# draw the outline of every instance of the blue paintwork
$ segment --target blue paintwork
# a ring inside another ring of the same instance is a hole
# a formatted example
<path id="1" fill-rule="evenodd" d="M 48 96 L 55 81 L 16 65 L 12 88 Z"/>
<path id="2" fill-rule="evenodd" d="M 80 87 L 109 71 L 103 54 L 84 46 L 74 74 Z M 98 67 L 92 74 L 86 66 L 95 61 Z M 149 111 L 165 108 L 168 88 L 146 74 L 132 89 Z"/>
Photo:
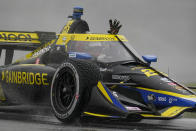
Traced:
<path id="1" fill-rule="evenodd" d="M 116 106 L 125 112 L 128 112 L 122 104 L 117 100 L 107 88 L 102 82 L 102 84 L 107 93 L 111 99 L 114 105 Z"/>
<path id="2" fill-rule="evenodd" d="M 157 57 L 153 55 L 144 55 L 146 56 L 142 56 L 142 57 L 146 62 L 150 64 L 152 62 L 157 62 Z"/>
<path id="3" fill-rule="evenodd" d="M 155 100 L 153 102 L 155 106 L 163 107 L 176 106 L 191 107 L 196 107 L 196 101 L 192 101 L 185 98 L 183 98 L 167 95 L 163 94 L 150 91 L 148 91 L 136 88 L 132 88 L 125 86 L 121 85 L 120 87 L 126 88 L 131 90 L 135 90 L 139 92 L 140 92 L 141 96 L 142 94 L 143 99 L 146 104 L 150 102 L 148 99 L 149 94 L 150 95 L 154 95 L 155 96 Z"/>
<path id="4" fill-rule="evenodd" d="M 90 54 L 81 52 L 68 52 L 69 58 L 73 58 L 82 59 L 92 59 L 92 56 Z"/>
<path id="5" fill-rule="evenodd" d="M 157 106 L 165 107 L 172 106 L 180 106 L 195 107 L 196 102 L 189 100 L 188 100 L 185 98 L 181 98 L 173 96 L 163 94 L 159 93 L 157 93 L 153 92 L 140 89 L 135 89 L 141 93 L 143 98 L 146 103 L 149 103 L 148 96 L 149 95 L 153 94 L 155 97 L 155 101 L 152 102 Z"/>
<path id="6" fill-rule="evenodd" d="M 81 7 L 74 7 L 74 11 L 72 17 L 73 15 L 73 19 L 81 19 L 81 17 L 83 14 L 83 8 Z M 77 11 L 76 12 L 76 10 L 77 10 Z"/>

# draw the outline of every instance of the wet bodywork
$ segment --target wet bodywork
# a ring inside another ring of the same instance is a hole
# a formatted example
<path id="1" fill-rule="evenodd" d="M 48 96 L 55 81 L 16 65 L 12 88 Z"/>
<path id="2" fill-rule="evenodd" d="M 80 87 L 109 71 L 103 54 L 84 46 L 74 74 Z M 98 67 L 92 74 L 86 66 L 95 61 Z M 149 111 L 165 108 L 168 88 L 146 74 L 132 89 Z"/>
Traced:
<path id="1" fill-rule="evenodd" d="M 104 105 L 104 107 L 100 102 L 100 107 L 98 106 L 97 101 L 101 101 L 99 97 L 93 97 L 91 103 L 97 108 L 89 108 L 90 112 L 98 112 L 103 115 L 105 112 L 110 115 L 106 117 L 119 118 L 115 111 L 119 110 L 118 114 L 120 114 L 125 118 L 136 118 L 140 117 L 145 118 L 168 119 L 175 118 L 185 111 L 187 111 L 190 109 L 195 110 L 196 105 L 195 104 L 195 93 L 186 87 L 179 84 L 173 80 L 169 78 L 164 74 L 148 66 L 137 63 L 125 63 L 118 64 L 120 63 L 111 63 L 111 65 L 106 65 L 109 67 L 104 67 L 104 71 L 102 73 L 104 74 L 104 78 L 102 82 L 98 84 L 98 90 L 103 90 L 100 88 L 104 88 L 104 90 L 108 93 L 104 95 L 107 100 L 118 108 L 112 113 L 111 109 Z M 96 92 L 94 96 L 99 94 L 95 91 Z M 103 95 L 105 93 L 102 91 Z"/>
<path id="2" fill-rule="evenodd" d="M 1 81 L 2 79 L 1 85 L 3 89 L 5 97 L 9 100 L 10 103 L 19 104 L 38 103 L 42 103 L 46 100 L 48 100 L 48 104 L 49 102 L 50 86 L 51 82 L 50 82 L 55 71 L 55 69 L 51 67 L 39 64 L 35 66 L 36 65 L 28 64 L 19 64 L 21 65 L 16 65 L 10 66 L 1 71 Z"/>
<path id="3" fill-rule="evenodd" d="M 0 67 L 0 98 L 3 104 L 2 106 L 27 104 L 31 105 L 50 106 L 50 95 L 51 87 L 54 75 L 58 68 L 66 61 L 70 59 L 79 60 L 85 62 L 90 62 L 96 65 L 99 69 L 101 76 L 99 80 L 95 85 L 86 87 L 84 91 L 88 97 L 84 97 L 85 105 L 80 116 L 91 117 L 98 117 L 110 119 L 130 119 L 139 120 L 143 118 L 167 119 L 176 118 L 185 111 L 194 111 L 196 107 L 196 96 L 195 92 L 171 79 L 165 74 L 151 67 L 149 62 L 145 62 L 135 51 L 130 45 L 124 36 L 115 34 L 93 34 L 85 33 L 90 30 L 86 21 L 80 19 L 77 15 L 73 15 L 71 20 L 69 20 L 63 29 L 60 34 L 49 32 L 13 32 L 4 31 L 0 32 L 1 49 L 14 50 L 33 50 L 25 58 L 9 64 L 10 59 L 6 61 L 7 65 Z M 121 47 L 126 54 L 121 56 L 128 58 L 123 60 L 119 57 L 123 52 L 112 51 L 113 55 L 108 55 L 109 57 L 103 61 L 98 60 L 106 57 L 108 52 L 106 48 L 102 52 L 106 52 L 105 56 L 93 56 L 100 52 L 99 49 L 103 44 L 109 47 L 115 45 L 120 51 Z M 87 43 L 88 45 L 83 46 L 83 43 Z M 114 61 L 112 57 L 119 60 Z M 10 43 L 9 47 L 7 43 Z"/>

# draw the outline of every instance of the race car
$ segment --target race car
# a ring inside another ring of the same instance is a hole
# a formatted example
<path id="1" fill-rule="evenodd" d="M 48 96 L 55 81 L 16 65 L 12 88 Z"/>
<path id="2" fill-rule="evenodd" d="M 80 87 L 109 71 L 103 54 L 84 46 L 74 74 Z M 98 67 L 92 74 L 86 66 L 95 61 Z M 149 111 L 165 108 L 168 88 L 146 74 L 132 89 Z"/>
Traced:
<path id="1" fill-rule="evenodd" d="M 56 117 L 61 121 L 67 123 L 72 122 L 81 117 L 88 117 L 118 120 L 133 120 L 138 121 L 142 119 L 171 119 L 177 117 L 186 111 L 195 111 L 196 107 L 196 96 L 195 92 L 168 77 L 167 75 L 155 69 L 151 66 L 151 62 L 156 62 L 158 57 L 151 55 L 147 55 L 140 57 L 128 41 L 123 35 L 117 35 L 121 26 L 117 20 L 109 20 L 110 28 L 107 34 L 95 34 L 89 33 L 89 27 L 87 22 L 81 19 L 83 12 L 83 8 L 75 6 L 73 14 L 70 19 L 59 34 L 52 32 L 0 31 L 0 48 L 6 50 L 5 65 L 0 67 L 0 94 L 1 106 L 20 105 L 35 105 L 51 107 Z M 25 58 L 12 62 L 14 50 L 31 50 L 32 52 L 27 54 Z"/>

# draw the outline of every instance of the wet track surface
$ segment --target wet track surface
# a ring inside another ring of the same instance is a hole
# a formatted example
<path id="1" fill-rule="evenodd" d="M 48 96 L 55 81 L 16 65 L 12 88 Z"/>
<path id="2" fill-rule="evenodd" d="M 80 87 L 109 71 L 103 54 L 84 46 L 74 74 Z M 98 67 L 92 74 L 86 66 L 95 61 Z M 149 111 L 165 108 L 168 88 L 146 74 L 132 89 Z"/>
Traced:
<path id="1" fill-rule="evenodd" d="M 181 119 L 167 120 L 143 120 L 140 122 L 131 122 L 127 123 L 123 122 L 109 121 L 87 120 L 86 119 L 79 122 L 77 122 L 72 125 L 66 125 L 60 122 L 50 113 L 50 116 L 46 111 L 45 113 L 41 112 L 37 113 L 26 113 L 18 111 L 19 112 L 1 112 L 0 115 L 0 131 L 51 131 L 55 130 L 60 131 L 93 131 L 114 130 L 128 130 L 139 131 L 148 130 L 152 131 L 163 130 L 180 130 L 195 131 L 196 129 L 196 119 L 180 118 Z"/>

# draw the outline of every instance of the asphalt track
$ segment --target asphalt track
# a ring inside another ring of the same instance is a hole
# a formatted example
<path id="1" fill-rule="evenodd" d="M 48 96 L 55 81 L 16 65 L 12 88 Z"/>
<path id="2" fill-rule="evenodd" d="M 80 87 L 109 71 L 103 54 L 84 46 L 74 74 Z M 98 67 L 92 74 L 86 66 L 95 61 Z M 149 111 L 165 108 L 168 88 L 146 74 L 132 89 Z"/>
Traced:
<path id="1" fill-rule="evenodd" d="M 26 111 L 20 110 L 15 107 L 10 107 L 10 111 L 9 109 L 0 108 L 0 131 L 111 131 L 116 130 L 121 131 L 126 130 L 141 131 L 145 130 L 154 131 L 179 130 L 184 131 L 184 130 L 191 131 L 195 131 L 196 129 L 196 119 L 180 118 L 181 119 L 167 120 L 143 120 L 140 122 L 130 122 L 128 123 L 120 121 L 106 121 L 94 120 L 90 119 L 90 120 L 86 119 L 79 122 L 77 122 L 73 124 L 66 125 L 60 122 L 54 117 L 49 109 L 40 110 L 40 109 L 34 109 L 30 107 L 28 107 L 29 111 Z M 38 112 L 34 110 L 39 110 L 41 111 Z"/>

